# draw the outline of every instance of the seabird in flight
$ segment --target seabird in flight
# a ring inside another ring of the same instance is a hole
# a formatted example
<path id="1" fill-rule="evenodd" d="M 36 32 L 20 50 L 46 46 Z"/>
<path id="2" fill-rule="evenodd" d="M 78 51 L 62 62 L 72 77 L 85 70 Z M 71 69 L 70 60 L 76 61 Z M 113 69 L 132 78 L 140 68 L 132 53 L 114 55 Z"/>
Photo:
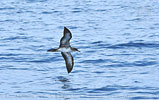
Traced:
<path id="1" fill-rule="evenodd" d="M 70 31 L 65 26 L 64 28 L 63 37 L 61 38 L 59 47 L 56 49 L 49 49 L 48 52 L 61 52 L 62 55 L 64 59 L 66 64 L 67 72 L 70 73 L 72 71 L 74 63 L 74 61 L 73 57 L 70 52 L 75 51 L 81 52 L 76 48 L 72 47 L 71 47 L 69 42 L 72 37 L 72 35 Z"/>

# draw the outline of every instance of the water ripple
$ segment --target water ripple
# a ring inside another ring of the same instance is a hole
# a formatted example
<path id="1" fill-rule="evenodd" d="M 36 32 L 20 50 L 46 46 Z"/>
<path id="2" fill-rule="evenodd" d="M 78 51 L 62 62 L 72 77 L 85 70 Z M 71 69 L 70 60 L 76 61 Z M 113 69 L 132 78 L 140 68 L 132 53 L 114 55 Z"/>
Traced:
<path id="1" fill-rule="evenodd" d="M 131 42 L 127 43 L 119 44 L 111 46 L 107 47 L 109 48 L 114 48 L 112 49 L 121 48 L 127 48 L 131 47 L 144 48 L 158 48 L 159 46 L 159 44 L 155 43 L 136 43 Z"/>

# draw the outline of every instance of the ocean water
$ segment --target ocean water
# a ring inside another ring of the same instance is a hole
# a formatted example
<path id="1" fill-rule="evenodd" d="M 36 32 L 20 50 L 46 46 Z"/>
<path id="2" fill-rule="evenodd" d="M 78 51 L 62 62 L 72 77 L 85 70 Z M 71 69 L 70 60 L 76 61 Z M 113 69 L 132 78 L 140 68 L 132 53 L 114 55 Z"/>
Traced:
<path id="1" fill-rule="evenodd" d="M 159 100 L 159 0 L 1 0 L 0 3 L 0 98 L 4 100 L 91 100 Z M 71 30 L 73 37 L 71 40 L 71 45 L 78 48 L 81 52 L 77 53 L 78 52 L 73 53 L 75 65 L 72 71 L 69 75 L 66 69 L 64 60 L 60 53 L 51 53 L 46 51 L 49 49 L 58 47 L 60 39 L 63 34 L 63 27 L 65 26 Z"/>

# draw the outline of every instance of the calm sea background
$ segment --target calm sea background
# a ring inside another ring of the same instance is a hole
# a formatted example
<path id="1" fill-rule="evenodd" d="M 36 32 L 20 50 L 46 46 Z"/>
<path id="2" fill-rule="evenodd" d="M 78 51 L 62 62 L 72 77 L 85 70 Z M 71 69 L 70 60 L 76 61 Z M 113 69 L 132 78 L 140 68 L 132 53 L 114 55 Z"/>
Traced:
<path id="1" fill-rule="evenodd" d="M 0 3 L 0 96 L 1 100 L 78 100 L 159 100 L 159 0 L 1 0 Z M 47 52 L 48 49 L 58 47 L 60 39 L 63 34 L 63 30 L 64 26 L 70 29 L 73 35 L 71 41 L 71 45 L 78 48 L 81 52 L 79 53 L 72 53 L 75 61 L 74 67 L 71 73 L 67 74 L 64 60 L 61 55 L 61 53 L 55 53 Z"/>

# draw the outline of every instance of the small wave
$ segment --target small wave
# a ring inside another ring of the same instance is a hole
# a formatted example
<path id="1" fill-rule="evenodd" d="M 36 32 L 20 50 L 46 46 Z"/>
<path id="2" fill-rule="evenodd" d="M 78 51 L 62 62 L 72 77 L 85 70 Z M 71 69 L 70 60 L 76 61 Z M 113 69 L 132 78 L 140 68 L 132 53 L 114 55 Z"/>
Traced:
<path id="1" fill-rule="evenodd" d="M 96 91 L 114 91 L 119 90 L 115 87 L 104 87 L 100 88 L 94 89 Z"/>
<path id="2" fill-rule="evenodd" d="M 31 38 L 33 37 L 20 36 L 12 36 L 14 37 L 10 37 L 2 39 L 0 40 L 14 40 L 23 39 L 21 40 Z"/>
<path id="3" fill-rule="evenodd" d="M 151 100 L 155 100 L 159 99 L 159 97 L 153 97 L 141 96 L 138 96 L 130 98 L 130 100 L 145 100 L 143 99 L 149 100 L 147 99 Z"/>
<path id="4" fill-rule="evenodd" d="M 4 23 L 9 22 L 14 22 L 16 21 L 11 19 L 7 19 L 5 20 L 1 20 L 0 22 L 3 22 L 1 23 L 6 22 Z"/>
<path id="5" fill-rule="evenodd" d="M 75 10 L 77 11 L 72 11 L 72 13 L 79 13 L 83 11 L 81 11 Z"/>
<path id="6" fill-rule="evenodd" d="M 97 88 L 92 90 L 101 91 L 112 91 L 125 90 L 155 90 L 153 91 L 158 90 L 158 88 L 152 87 L 139 87 L 129 86 L 115 85 L 107 85 L 109 86 L 105 86 L 100 88 Z"/>
<path id="7" fill-rule="evenodd" d="M 102 41 L 96 41 L 94 42 L 90 43 L 92 44 L 100 44 L 104 42 Z"/>
<path id="8" fill-rule="evenodd" d="M 0 10 L 12 10 L 16 8 L 13 7 L 7 7 L 3 8 L 0 8 Z"/>
<path id="9" fill-rule="evenodd" d="M 101 12 L 106 12 L 108 10 L 104 9 L 99 9 L 94 11 Z"/>
<path id="10" fill-rule="evenodd" d="M 139 18 L 133 18 L 135 19 L 125 20 L 126 21 L 141 21 L 143 19 Z"/>
<path id="11" fill-rule="evenodd" d="M 108 59 L 98 59 L 94 60 L 85 60 L 79 63 L 99 63 L 112 62 L 112 60 Z"/>
<path id="12" fill-rule="evenodd" d="M 45 11 L 41 13 L 44 14 L 52 14 L 57 13 L 61 13 L 61 11 Z"/>
<path id="13" fill-rule="evenodd" d="M 159 48 L 159 44 L 157 43 L 150 43 L 136 42 L 131 42 L 118 44 L 112 45 L 113 44 L 108 44 L 103 41 L 97 41 L 89 43 L 96 46 L 91 46 L 93 47 L 100 48 L 98 47 L 103 48 L 118 49 L 131 48 L 129 47 L 134 48 Z"/>
<path id="14" fill-rule="evenodd" d="M 137 91 L 139 92 L 134 92 L 132 93 L 143 94 L 148 95 L 146 94 L 158 95 L 159 93 L 159 91 L 152 91 L 154 92 L 150 91 L 145 91 L 147 92 L 143 91 Z"/>
<path id="15" fill-rule="evenodd" d="M 66 26 L 70 29 L 77 29 L 79 27 L 73 26 Z M 60 26 L 57 28 L 62 29 L 63 29 L 63 26 Z"/>
<path id="16" fill-rule="evenodd" d="M 158 48 L 159 46 L 159 44 L 155 43 L 138 43 L 131 42 L 127 43 L 124 43 L 110 46 L 108 48 L 118 49 L 119 48 L 126 48 L 131 47 L 144 48 L 144 47 L 147 48 Z"/>
<path id="17" fill-rule="evenodd" d="M 137 61 L 132 63 L 123 62 L 116 64 L 106 65 L 109 67 L 130 67 L 137 66 L 141 66 L 146 67 L 144 66 L 148 66 L 152 65 L 150 66 L 158 64 L 156 61 Z"/>
<path id="18" fill-rule="evenodd" d="M 49 0 L 25 0 L 30 3 L 39 2 L 45 2 Z"/>
<path id="19" fill-rule="evenodd" d="M 80 70 L 76 70 L 71 73 L 79 73 L 83 72 L 86 73 L 88 71 Z M 76 67 L 77 67 L 77 66 L 76 65 Z"/>
<path id="20" fill-rule="evenodd" d="M 106 73 L 103 71 L 96 71 L 93 73 L 99 74 Z"/>

